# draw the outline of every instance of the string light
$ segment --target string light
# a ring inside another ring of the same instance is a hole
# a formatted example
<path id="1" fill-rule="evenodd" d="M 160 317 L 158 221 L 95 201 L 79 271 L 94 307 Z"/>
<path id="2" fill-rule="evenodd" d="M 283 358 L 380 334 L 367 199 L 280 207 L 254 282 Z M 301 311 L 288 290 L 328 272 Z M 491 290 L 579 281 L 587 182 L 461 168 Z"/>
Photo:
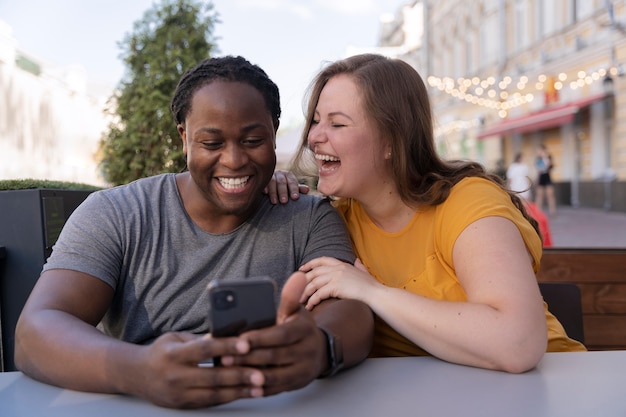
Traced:
<path id="1" fill-rule="evenodd" d="M 471 120 L 456 120 L 441 126 L 435 127 L 435 136 L 437 137 L 448 134 L 453 132 L 464 131 L 477 126 L 481 123 L 476 119 Z"/>
<path id="2" fill-rule="evenodd" d="M 505 76 L 496 84 L 496 78 L 492 76 L 482 80 L 478 77 L 466 78 L 460 76 L 456 81 L 449 77 L 428 76 L 427 81 L 430 86 L 456 98 L 478 106 L 496 110 L 501 118 L 505 118 L 510 110 L 533 101 L 536 93 L 545 90 L 549 77 L 544 74 L 539 74 L 535 81 L 531 81 L 528 76 L 522 75 L 515 82 L 511 76 Z M 588 74 L 584 71 L 578 71 L 576 78 L 568 82 L 568 75 L 564 73 L 559 73 L 553 83 L 554 89 L 558 91 L 568 86 L 572 91 L 602 80 L 607 73 L 614 75 L 618 72 L 616 66 L 607 70 L 603 68 Z M 533 85 L 535 92 L 523 92 Z"/>

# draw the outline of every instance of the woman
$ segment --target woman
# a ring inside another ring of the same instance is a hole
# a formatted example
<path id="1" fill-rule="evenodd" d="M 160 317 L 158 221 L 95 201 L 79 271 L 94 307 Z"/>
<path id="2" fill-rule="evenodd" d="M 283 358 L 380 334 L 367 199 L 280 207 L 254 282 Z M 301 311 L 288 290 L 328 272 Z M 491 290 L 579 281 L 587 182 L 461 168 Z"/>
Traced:
<path id="1" fill-rule="evenodd" d="M 543 209 L 544 200 L 547 200 L 549 215 L 556 215 L 556 201 L 554 193 L 554 186 L 551 177 L 551 171 L 554 166 L 552 158 L 544 144 L 541 144 L 537 150 L 537 155 L 535 159 L 535 165 L 538 175 L 536 191 L 536 204 L 540 210 Z"/>
<path id="2" fill-rule="evenodd" d="M 531 197 L 530 193 L 531 187 L 531 182 L 529 176 L 529 170 L 528 165 L 524 162 L 522 152 L 516 154 L 513 162 L 509 166 L 506 173 L 507 185 L 511 190 L 517 192 L 520 197 L 527 201 L 529 201 Z"/>
<path id="3" fill-rule="evenodd" d="M 524 205 L 529 215 L 537 221 L 543 240 L 543 247 L 552 247 L 552 240 L 548 217 L 531 201 L 531 181 L 529 177 L 529 167 L 523 160 L 523 156 L 521 152 L 516 154 L 514 160 L 509 166 L 506 173 L 507 185 L 509 189 L 517 193 Z"/>
<path id="4" fill-rule="evenodd" d="M 310 308 L 328 297 L 356 299 L 367 303 L 377 316 L 375 343 L 372 356 L 432 355 L 450 362 L 517 373 L 534 368 L 545 351 L 585 350 L 583 345 L 567 337 L 561 325 L 548 311 L 541 297 L 535 276 L 542 252 L 542 245 L 536 222 L 527 214 L 518 196 L 507 191 L 500 179 L 487 173 L 481 165 L 473 162 L 444 161 L 436 154 L 430 105 L 426 88 L 418 73 L 405 62 L 371 54 L 364 54 L 337 61 L 321 71 L 312 82 L 302 141 L 294 160 L 295 171 L 301 175 L 314 157 L 319 177 L 318 190 L 323 194 L 340 198 L 334 203 L 348 226 L 359 261 L 353 266 L 328 257 L 316 259 L 303 265 L 308 282 L 302 301 Z"/>

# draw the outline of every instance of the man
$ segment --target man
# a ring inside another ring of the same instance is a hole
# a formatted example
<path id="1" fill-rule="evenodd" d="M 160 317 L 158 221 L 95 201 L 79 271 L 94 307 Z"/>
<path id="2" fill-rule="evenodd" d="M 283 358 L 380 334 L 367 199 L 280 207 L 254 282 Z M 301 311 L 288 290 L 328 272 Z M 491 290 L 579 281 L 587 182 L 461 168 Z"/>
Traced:
<path id="1" fill-rule="evenodd" d="M 263 192 L 275 168 L 275 136 L 280 121 L 279 91 L 263 70 L 240 57 L 209 58 L 185 73 L 179 82 L 171 106 L 189 169 L 185 173 L 160 175 L 92 194 L 67 222 L 22 313 L 16 329 L 15 362 L 20 370 L 41 381 L 77 390 L 137 395 L 165 407 L 195 408 L 301 388 L 318 377 L 334 373 L 343 365 L 348 368 L 365 359 L 371 346 L 373 327 L 372 313 L 363 303 L 333 299 L 309 314 L 297 303 L 305 284 L 302 273 L 294 273 L 282 292 L 277 325 L 230 338 L 211 338 L 207 322 L 208 309 L 207 284 L 213 280 L 269 275 L 282 287 L 291 273 L 304 263 L 320 256 L 331 256 L 353 263 L 354 255 L 342 220 L 327 202 L 307 195 L 288 205 L 272 205 Z M 200 362 L 221 355 L 223 367 L 199 366 Z"/>

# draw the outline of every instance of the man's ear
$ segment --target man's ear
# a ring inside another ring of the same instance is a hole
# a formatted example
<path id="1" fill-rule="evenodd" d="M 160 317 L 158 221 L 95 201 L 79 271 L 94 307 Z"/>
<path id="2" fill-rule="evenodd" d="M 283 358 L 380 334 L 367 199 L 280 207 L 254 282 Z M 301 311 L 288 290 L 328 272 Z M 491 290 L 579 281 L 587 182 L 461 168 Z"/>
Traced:
<path id="1" fill-rule="evenodd" d="M 277 139 L 277 133 L 280 123 L 280 121 L 277 121 L 277 123 L 274 129 L 274 148 L 276 151 Z"/>
<path id="2" fill-rule="evenodd" d="M 177 126 L 177 130 L 182 141 L 183 148 L 183 152 L 185 156 L 185 158 L 187 153 L 186 136 L 186 132 L 184 124 L 178 124 Z"/>

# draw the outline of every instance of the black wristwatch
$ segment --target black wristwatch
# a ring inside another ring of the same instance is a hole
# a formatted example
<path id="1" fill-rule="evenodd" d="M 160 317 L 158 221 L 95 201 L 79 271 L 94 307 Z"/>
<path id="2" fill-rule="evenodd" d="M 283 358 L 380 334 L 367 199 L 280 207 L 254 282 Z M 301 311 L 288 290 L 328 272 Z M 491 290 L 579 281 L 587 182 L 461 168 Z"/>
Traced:
<path id="1" fill-rule="evenodd" d="M 343 368 L 344 364 L 343 353 L 343 349 L 340 337 L 335 335 L 330 331 L 321 327 L 318 327 L 326 337 L 327 352 L 328 358 L 328 368 L 320 374 L 318 378 L 323 378 L 334 375 Z"/>

